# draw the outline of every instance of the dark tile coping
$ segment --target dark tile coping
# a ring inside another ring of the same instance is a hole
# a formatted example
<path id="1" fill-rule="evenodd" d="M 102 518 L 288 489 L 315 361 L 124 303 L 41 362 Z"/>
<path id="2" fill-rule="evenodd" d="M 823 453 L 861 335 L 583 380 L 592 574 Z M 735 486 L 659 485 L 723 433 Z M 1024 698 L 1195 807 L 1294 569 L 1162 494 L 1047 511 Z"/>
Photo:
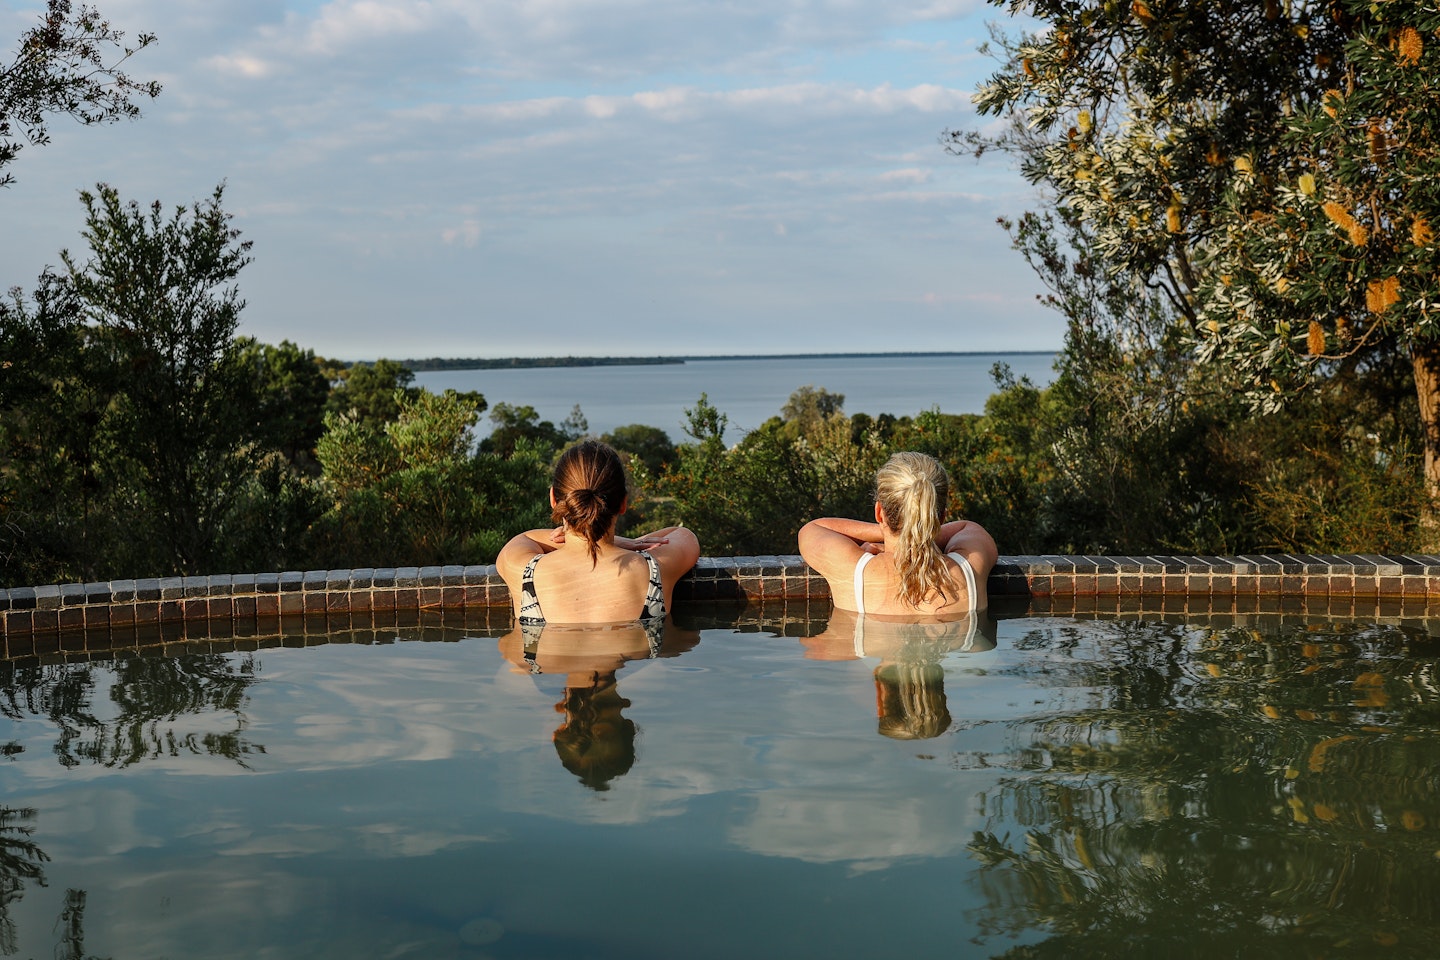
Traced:
<path id="1" fill-rule="evenodd" d="M 174 623 L 249 623 L 269 617 L 320 616 L 416 611 L 433 613 L 495 608 L 508 614 L 509 592 L 492 565 L 456 565 L 158 578 L 0 589 L 0 631 L 6 639 L 76 629 L 125 628 Z M 991 598 L 1022 598 L 1034 609 L 1113 611 L 1152 598 L 1167 598 L 1182 611 L 1218 601 L 1233 612 L 1264 611 L 1304 597 L 1358 610 L 1399 603 L 1409 608 L 1440 606 L 1440 556 L 1377 554 L 1337 556 L 1251 555 L 1232 557 L 1176 556 L 1003 556 L 987 581 Z M 676 604 L 829 600 L 829 585 L 797 556 L 704 557 L 676 589 Z"/>

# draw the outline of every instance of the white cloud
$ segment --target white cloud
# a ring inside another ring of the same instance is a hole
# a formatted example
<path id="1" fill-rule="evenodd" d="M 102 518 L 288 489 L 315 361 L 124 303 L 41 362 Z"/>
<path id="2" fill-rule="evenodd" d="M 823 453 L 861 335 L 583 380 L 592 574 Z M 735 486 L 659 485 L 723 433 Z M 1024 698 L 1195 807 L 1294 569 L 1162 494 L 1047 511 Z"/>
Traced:
<path id="1" fill-rule="evenodd" d="M 442 233 L 442 240 L 448 245 L 460 244 L 468 248 L 474 248 L 478 243 L 481 236 L 481 226 L 478 220 L 467 219 L 458 227 L 445 229 Z"/>
<path id="2" fill-rule="evenodd" d="M 879 179 L 886 182 L 923 184 L 930 181 L 932 174 L 929 169 L 909 168 L 887 171 L 879 175 Z"/>

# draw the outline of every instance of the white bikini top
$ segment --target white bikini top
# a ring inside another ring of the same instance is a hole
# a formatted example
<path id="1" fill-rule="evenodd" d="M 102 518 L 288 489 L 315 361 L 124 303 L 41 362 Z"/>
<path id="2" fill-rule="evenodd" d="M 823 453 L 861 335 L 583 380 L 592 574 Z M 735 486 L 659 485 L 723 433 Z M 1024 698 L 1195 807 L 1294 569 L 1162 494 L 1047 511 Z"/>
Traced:
<path id="1" fill-rule="evenodd" d="M 966 637 L 960 649 L 967 650 L 971 648 L 978 626 L 979 618 L 975 615 L 978 608 L 975 574 L 966 557 L 956 551 L 946 555 L 956 561 L 964 576 L 967 584 L 968 619 L 968 628 Z M 854 576 L 854 590 L 857 616 L 854 643 L 856 657 L 864 657 L 863 637 L 864 625 L 863 572 L 865 567 L 875 554 L 863 553 L 857 561 Z"/>

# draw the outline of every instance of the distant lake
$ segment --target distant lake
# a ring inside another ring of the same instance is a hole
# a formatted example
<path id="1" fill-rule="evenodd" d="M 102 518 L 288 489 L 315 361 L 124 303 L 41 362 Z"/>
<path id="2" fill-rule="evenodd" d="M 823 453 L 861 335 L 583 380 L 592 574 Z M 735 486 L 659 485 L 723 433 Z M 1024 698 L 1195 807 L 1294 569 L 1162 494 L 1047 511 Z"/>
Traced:
<path id="1" fill-rule="evenodd" d="M 498 402 L 535 407 L 542 419 L 558 423 L 579 403 L 593 433 L 605 433 L 625 424 L 644 424 L 662 428 L 677 442 L 683 439 L 684 409 L 695 405 L 701 393 L 730 420 L 726 438 L 733 441 L 778 413 L 792 392 L 805 384 L 845 395 L 845 413 L 912 415 L 938 406 L 943 413 L 980 413 L 995 387 L 989 372 L 996 362 L 1007 363 L 1016 377 L 1027 376 L 1038 387 L 1052 382 L 1054 353 L 918 355 L 902 356 L 691 360 L 681 364 L 417 372 L 414 384 L 436 392 L 446 389 L 479 390 L 492 407 Z M 488 431 L 488 419 L 481 424 L 481 433 Z"/>

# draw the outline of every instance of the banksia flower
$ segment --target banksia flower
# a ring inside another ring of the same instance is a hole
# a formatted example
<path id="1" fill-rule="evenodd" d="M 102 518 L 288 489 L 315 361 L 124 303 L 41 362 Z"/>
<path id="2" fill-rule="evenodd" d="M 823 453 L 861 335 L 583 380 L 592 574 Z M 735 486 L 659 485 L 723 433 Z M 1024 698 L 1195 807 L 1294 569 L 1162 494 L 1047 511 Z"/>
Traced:
<path id="1" fill-rule="evenodd" d="M 1152 12 L 1144 0 L 1134 0 L 1132 7 L 1132 11 L 1135 17 L 1143 24 L 1148 25 L 1152 23 L 1154 19 Z"/>
<path id="2" fill-rule="evenodd" d="M 1329 117 L 1334 118 L 1337 116 L 1338 108 L 1343 99 L 1343 94 L 1337 89 L 1331 89 L 1326 91 L 1322 99 L 1323 110 Z"/>
<path id="3" fill-rule="evenodd" d="M 1315 177 L 1311 174 L 1301 174 L 1298 180 L 1298 187 L 1301 193 L 1307 196 L 1313 196 L 1316 190 L 1316 184 Z"/>
<path id="4" fill-rule="evenodd" d="M 1417 216 L 1411 224 L 1411 238 L 1413 243 L 1418 246 L 1428 246 L 1434 241 L 1434 231 L 1423 217 Z"/>
<path id="5" fill-rule="evenodd" d="M 1351 323 L 1348 318 L 1342 315 L 1337 317 L 1335 322 L 1337 338 L 1342 342 L 1347 342 L 1351 339 L 1353 332 Z"/>
<path id="6" fill-rule="evenodd" d="M 1029 58 L 1024 58 L 1022 61 L 1022 67 L 1025 74 L 1032 79 L 1036 78 L 1037 74 L 1034 68 L 1032 60 Z"/>
<path id="7" fill-rule="evenodd" d="M 1368 242 L 1368 230 L 1356 221 L 1342 205 L 1334 201 L 1327 201 L 1323 206 L 1324 213 L 1332 222 L 1346 231 L 1351 243 L 1357 246 L 1365 246 Z"/>
<path id="8" fill-rule="evenodd" d="M 1410 65 L 1417 64 L 1423 51 L 1423 41 L 1419 33 L 1412 27 L 1406 26 L 1399 33 L 1397 44 L 1397 50 L 1401 64 Z"/>
<path id="9" fill-rule="evenodd" d="M 1372 161 L 1378 165 L 1383 164 L 1386 159 L 1388 151 L 1388 140 L 1386 132 L 1382 123 L 1377 120 L 1371 122 L 1367 128 L 1370 156 Z"/>
<path id="10" fill-rule="evenodd" d="M 1081 134 L 1088 134 L 1092 128 L 1092 120 L 1090 112 L 1083 110 L 1078 112 L 1076 120 L 1076 126 Z"/>
<path id="11" fill-rule="evenodd" d="M 1318 356 L 1324 353 L 1326 341 L 1323 325 L 1316 321 L 1310 321 L 1307 338 L 1307 348 L 1310 355 Z"/>
<path id="12" fill-rule="evenodd" d="M 1274 284 L 1274 288 L 1278 294 L 1284 295 L 1288 290 L 1290 286 L 1290 282 L 1287 277 L 1282 276 L 1277 278 Z"/>
<path id="13" fill-rule="evenodd" d="M 1253 165 L 1249 157 L 1243 156 L 1235 158 L 1234 167 L 1237 171 L 1244 173 L 1253 173 Z"/>
<path id="14" fill-rule="evenodd" d="M 1176 205 L 1171 205 L 1167 210 L 1166 217 L 1167 230 L 1174 235 L 1182 232 L 1183 226 L 1181 212 L 1181 208 Z"/>
<path id="15" fill-rule="evenodd" d="M 1366 294 L 1366 301 L 1367 309 L 1376 314 L 1382 314 L 1400 300 L 1400 289 L 1398 276 L 1393 276 L 1382 280 L 1373 280 L 1367 285 Z"/>

